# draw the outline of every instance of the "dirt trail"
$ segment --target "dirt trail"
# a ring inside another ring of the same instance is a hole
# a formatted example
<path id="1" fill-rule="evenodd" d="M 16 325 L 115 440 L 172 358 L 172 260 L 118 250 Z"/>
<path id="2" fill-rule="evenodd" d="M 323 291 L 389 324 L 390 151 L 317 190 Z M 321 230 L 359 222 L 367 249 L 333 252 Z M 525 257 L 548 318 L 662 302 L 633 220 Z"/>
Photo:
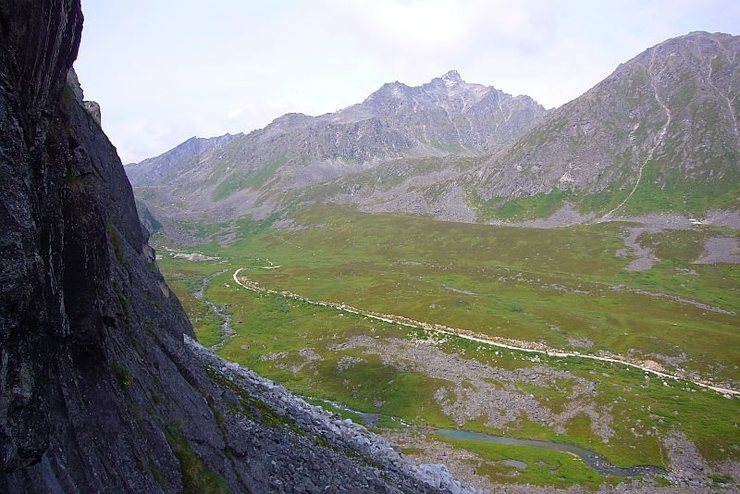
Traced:
<path id="1" fill-rule="evenodd" d="M 257 283 L 246 279 L 240 280 L 238 275 L 244 268 L 236 269 L 232 276 L 235 283 L 243 288 L 254 292 L 282 296 L 313 305 L 324 307 L 392 324 L 461 338 L 483 344 L 511 350 L 537 354 L 558 358 L 579 358 L 624 365 L 667 379 L 689 382 L 693 384 L 719 393 L 729 398 L 740 395 L 740 391 L 726 387 L 717 386 L 710 382 L 692 379 L 688 376 L 672 374 L 656 369 L 655 363 L 641 361 L 618 355 L 596 355 L 565 351 L 561 349 L 555 349 L 538 343 L 512 340 L 499 337 L 487 337 L 468 330 L 414 320 L 406 317 L 362 310 L 343 304 L 313 300 L 288 291 L 279 291 L 261 287 Z"/>
<path id="2" fill-rule="evenodd" d="M 658 92 L 655 80 L 662 73 L 665 68 L 658 72 L 658 74 L 653 74 L 653 66 L 656 52 L 654 49 L 651 59 L 649 67 L 650 80 L 655 98 L 658 103 L 666 113 L 667 118 L 653 146 L 649 151 L 645 159 L 639 169 L 637 179 L 632 189 L 624 200 L 618 205 L 603 216 L 600 221 L 607 220 L 614 213 L 623 207 L 634 194 L 641 182 L 644 168 L 653 158 L 657 149 L 664 143 L 665 137 L 672 120 L 672 115 L 670 110 L 667 106 L 661 99 Z"/>

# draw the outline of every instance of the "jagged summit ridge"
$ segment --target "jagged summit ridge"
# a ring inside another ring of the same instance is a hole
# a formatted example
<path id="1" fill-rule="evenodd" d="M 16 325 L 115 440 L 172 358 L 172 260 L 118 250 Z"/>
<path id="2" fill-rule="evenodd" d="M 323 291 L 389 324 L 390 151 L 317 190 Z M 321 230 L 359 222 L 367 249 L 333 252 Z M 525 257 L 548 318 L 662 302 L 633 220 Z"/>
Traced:
<path id="1" fill-rule="evenodd" d="M 235 137 L 226 144 L 221 140 L 205 140 L 203 148 L 189 150 L 189 154 L 182 156 L 183 148 L 178 147 L 158 157 L 125 167 L 133 184 L 141 190 L 147 188 L 147 204 L 157 215 L 187 197 L 188 211 L 196 214 L 219 210 L 225 218 L 247 213 L 263 216 L 281 200 L 278 196 L 359 171 L 370 169 L 387 160 L 456 154 L 470 156 L 501 147 L 524 133 L 546 110 L 529 97 L 514 97 L 492 87 L 464 82 L 456 71 L 450 71 L 442 76 L 416 87 L 397 82 L 386 83 L 362 102 L 333 113 L 313 117 L 300 114 L 288 114 L 278 118 L 265 128 Z M 266 196 L 259 191 L 267 187 L 272 191 Z M 265 206 L 260 212 L 253 208 L 259 203 Z"/>
<path id="2" fill-rule="evenodd" d="M 441 78 L 445 83 L 449 87 L 459 83 L 462 83 L 463 81 L 458 71 L 453 69 L 445 73 Z"/>

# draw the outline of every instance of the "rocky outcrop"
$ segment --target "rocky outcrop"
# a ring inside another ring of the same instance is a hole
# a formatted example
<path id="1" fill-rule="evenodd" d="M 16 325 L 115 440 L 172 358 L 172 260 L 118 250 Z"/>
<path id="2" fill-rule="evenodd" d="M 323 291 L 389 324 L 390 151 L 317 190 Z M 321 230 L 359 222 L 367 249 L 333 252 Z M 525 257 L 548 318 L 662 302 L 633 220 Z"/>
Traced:
<path id="1" fill-rule="evenodd" d="M 102 124 L 102 118 L 100 106 L 97 102 L 84 100 L 84 92 L 81 86 L 77 75 L 74 69 L 72 67 L 67 74 L 67 85 L 74 95 L 77 100 L 81 101 L 83 107 L 91 116 L 95 120 L 99 126 Z"/>
<path id="2" fill-rule="evenodd" d="M 102 125 L 102 118 L 100 106 L 97 102 L 93 101 L 83 101 L 82 104 L 83 108 L 90 114 L 93 119 L 98 125 Z"/>
<path id="3" fill-rule="evenodd" d="M 194 335 L 178 301 L 163 282 L 136 212 L 132 190 L 113 147 L 83 104 L 81 94 L 65 80 L 77 53 L 83 19 L 78 0 L 7 0 L 0 8 L 0 257 L 0 492 L 453 492 L 463 488 L 451 481 L 430 480 L 401 458 L 392 455 L 366 432 L 328 417 L 237 368 L 231 368 L 183 341 Z"/>

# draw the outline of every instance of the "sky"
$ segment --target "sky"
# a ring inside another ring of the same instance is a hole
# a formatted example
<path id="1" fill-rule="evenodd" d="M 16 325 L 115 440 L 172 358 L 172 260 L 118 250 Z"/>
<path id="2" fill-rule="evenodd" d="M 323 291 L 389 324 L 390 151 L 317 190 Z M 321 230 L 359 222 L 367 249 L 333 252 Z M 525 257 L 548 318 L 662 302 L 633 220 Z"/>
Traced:
<path id="1" fill-rule="evenodd" d="M 512 95 L 527 94 L 548 108 L 557 107 L 577 97 L 641 51 L 664 40 L 698 30 L 740 34 L 740 0 L 318 0 L 83 0 L 84 28 L 76 69 L 87 98 L 101 103 L 103 127 L 126 164 L 161 154 L 192 136 L 207 137 L 261 128 L 288 111 L 316 115 L 334 111 L 361 101 L 385 83 L 395 81 L 417 86 L 456 68 L 465 81 L 491 85 Z"/>

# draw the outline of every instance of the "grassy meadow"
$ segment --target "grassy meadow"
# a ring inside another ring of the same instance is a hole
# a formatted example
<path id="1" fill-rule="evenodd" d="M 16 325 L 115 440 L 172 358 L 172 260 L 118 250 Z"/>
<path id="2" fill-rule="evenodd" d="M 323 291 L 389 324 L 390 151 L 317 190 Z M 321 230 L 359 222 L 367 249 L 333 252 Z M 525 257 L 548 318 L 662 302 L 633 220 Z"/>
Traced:
<path id="1" fill-rule="evenodd" d="M 194 247 L 167 247 L 219 257 L 216 261 L 198 262 L 176 259 L 161 248 L 159 265 L 194 324 L 199 340 L 208 347 L 220 341 L 220 319 L 193 295 L 206 277 L 219 273 L 205 288 L 205 298 L 230 312 L 235 336 L 218 352 L 221 356 L 249 367 L 312 400 L 331 400 L 358 412 L 377 414 L 379 428 L 400 427 L 401 421 L 428 430 L 459 427 L 476 432 L 569 443 L 600 453 L 617 466 L 652 465 L 667 468 L 671 463 L 661 437 L 681 430 L 709 462 L 740 458 L 740 402 L 681 381 L 646 378 L 642 372 L 622 366 L 575 358 L 557 359 L 488 347 L 455 337 L 437 338 L 429 352 L 443 360 L 445 355 L 475 370 L 477 365 L 512 373 L 544 368 L 567 374 L 568 379 L 498 383 L 454 378 L 399 351 L 401 341 L 429 340 L 423 332 L 311 305 L 285 297 L 250 292 L 233 283 L 234 270 L 268 288 L 293 292 L 307 297 L 498 336 L 591 353 L 602 351 L 657 361 L 669 369 L 681 368 L 713 381 L 737 382 L 740 342 L 736 316 L 710 311 L 665 295 L 737 312 L 740 308 L 740 272 L 735 265 L 695 265 L 705 238 L 733 233 L 707 227 L 643 235 L 640 241 L 656 253 L 659 262 L 648 271 L 633 274 L 624 270 L 632 258 L 618 255 L 626 225 L 614 223 L 545 230 L 448 223 L 418 217 L 362 213 L 325 207 L 295 212 L 293 229 L 272 229 L 267 222 L 241 221 L 230 228 L 237 238 L 224 246 L 215 241 Z M 609 480 L 556 452 L 471 441 L 455 441 L 455 445 L 491 460 L 512 459 L 533 465 L 507 477 L 505 464 L 481 472 L 494 480 L 551 485 L 585 484 L 592 487 Z M 481 415 L 457 420 L 441 404 L 439 392 L 464 392 L 487 386 L 498 387 L 523 400 L 534 400 L 532 414 L 521 413 L 501 426 Z M 560 428 L 537 418 L 541 412 L 555 416 L 567 408 L 577 383 L 591 383 L 587 402 L 609 420 L 609 439 L 598 436 L 587 413 L 574 414 Z M 210 225 L 199 229 L 212 235 L 225 225 Z M 362 415 L 340 412 L 360 422 Z"/>

